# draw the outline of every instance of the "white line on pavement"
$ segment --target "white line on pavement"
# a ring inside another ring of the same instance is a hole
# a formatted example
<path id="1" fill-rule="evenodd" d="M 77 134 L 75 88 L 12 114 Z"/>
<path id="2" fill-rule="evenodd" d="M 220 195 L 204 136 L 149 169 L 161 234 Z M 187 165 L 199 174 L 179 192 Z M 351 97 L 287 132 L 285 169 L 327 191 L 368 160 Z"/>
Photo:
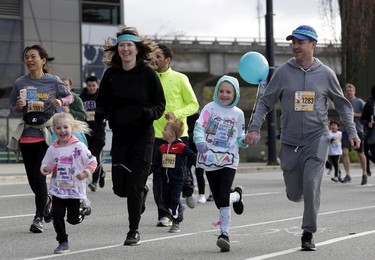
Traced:
<path id="1" fill-rule="evenodd" d="M 369 230 L 371 231 L 367 231 L 351 235 L 347 235 L 345 236 L 327 240 L 316 244 L 316 246 L 323 246 L 331 244 L 350 239 L 363 236 L 370 235 L 375 233 L 375 230 Z M 277 252 L 272 253 L 255 257 L 249 258 L 245 260 L 262 260 L 271 258 L 296 252 L 301 250 L 300 246 L 299 248 L 294 248 Z"/>
<path id="2" fill-rule="evenodd" d="M 5 198 L 20 197 L 28 196 L 32 196 L 35 194 L 16 194 L 14 195 L 4 195 L 0 196 L 0 198 Z"/>
<path id="3" fill-rule="evenodd" d="M 5 219 L 17 218 L 26 217 L 35 216 L 35 214 L 22 214 L 24 215 L 20 215 L 4 216 L 0 217 L 0 220 Z"/>
<path id="4" fill-rule="evenodd" d="M 30 260 L 47 259 L 56 257 L 60 257 L 66 255 L 71 255 L 108 249 L 123 246 L 121 243 L 116 245 L 107 246 L 75 251 L 60 255 L 53 254 L 51 255 L 25 259 L 26 260 Z M 345 240 L 362 236 L 369 235 L 375 233 L 375 230 L 373 230 L 346 236 L 340 237 L 321 242 L 316 244 L 318 246 L 322 246 L 339 242 Z M 185 237 L 189 236 L 198 235 L 204 233 L 216 232 L 217 230 L 204 230 L 199 232 L 182 234 L 171 236 L 166 237 L 162 237 L 146 240 L 141 241 L 141 243 L 148 243 L 156 241 L 166 240 L 170 239 L 174 239 L 178 237 Z M 291 249 L 285 250 L 264 255 L 253 258 L 247 258 L 250 260 L 257 260 L 266 259 L 295 252 L 301 249 L 299 248 L 293 248 Z M 246 225 L 238 226 L 234 226 L 230 229 L 236 229 L 246 227 L 263 225 L 268 224 L 288 221 L 303 218 L 301 216 L 289 218 L 276 220 L 257 223 Z M 338 214 L 338 213 L 371 209 L 375 208 L 375 206 L 369 206 L 367 207 L 356 208 L 327 212 L 322 213 L 318 215 Z"/>

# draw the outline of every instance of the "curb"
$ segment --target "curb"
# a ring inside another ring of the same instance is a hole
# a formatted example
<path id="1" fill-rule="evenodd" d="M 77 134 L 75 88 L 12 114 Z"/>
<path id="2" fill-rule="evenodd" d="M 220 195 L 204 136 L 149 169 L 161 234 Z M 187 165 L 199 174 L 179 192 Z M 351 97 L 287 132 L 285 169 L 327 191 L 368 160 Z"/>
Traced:
<path id="1" fill-rule="evenodd" d="M 24 165 L 21 163 L 14 163 L 12 164 L 0 164 L 0 185 L 23 184 L 27 184 L 28 180 L 24 169 Z M 267 165 L 264 163 L 241 163 L 237 169 L 236 173 L 252 173 L 272 171 L 281 171 L 280 166 L 278 165 Z M 104 169 L 106 172 L 106 181 L 111 179 L 111 164 L 103 164 Z M 360 164 L 352 164 L 351 167 L 352 169 L 360 168 Z M 49 183 L 49 176 L 47 176 L 47 183 Z"/>
<path id="2" fill-rule="evenodd" d="M 0 164 L 1 173 L 0 174 L 0 185 L 23 184 L 27 184 L 28 180 L 24 169 L 24 165 L 21 163 L 14 163 L 12 164 Z M 244 163 L 239 165 L 237 169 L 237 173 L 251 173 L 270 170 L 280 170 L 280 165 L 274 165 L 271 166 L 267 165 L 263 165 L 260 163 Z M 106 181 L 111 179 L 111 164 L 103 164 L 104 169 L 106 172 Z M 49 183 L 49 176 L 47 176 L 47 183 Z"/>

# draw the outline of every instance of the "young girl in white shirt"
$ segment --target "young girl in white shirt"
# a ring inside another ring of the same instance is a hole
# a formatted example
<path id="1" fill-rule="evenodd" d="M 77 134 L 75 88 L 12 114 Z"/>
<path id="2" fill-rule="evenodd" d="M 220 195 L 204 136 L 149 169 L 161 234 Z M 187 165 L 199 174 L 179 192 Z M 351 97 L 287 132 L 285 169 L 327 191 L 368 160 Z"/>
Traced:
<path id="1" fill-rule="evenodd" d="M 65 216 L 67 213 L 67 222 L 73 225 L 79 224 L 83 220 L 84 216 L 89 214 L 92 210 L 88 207 L 89 203 L 86 194 L 86 190 L 87 180 L 95 170 L 97 166 L 96 158 L 91 154 L 86 145 L 77 139 L 72 133 L 74 131 L 86 133 L 90 132 L 88 125 L 84 122 L 76 120 L 68 113 L 62 112 L 54 115 L 52 121 L 53 129 L 58 139 L 49 147 L 41 164 L 41 172 L 45 175 L 52 173 L 50 184 L 49 192 L 52 196 L 52 215 L 54 227 L 57 234 L 56 238 L 60 245 L 53 252 L 59 254 L 70 252 L 65 225 Z"/>

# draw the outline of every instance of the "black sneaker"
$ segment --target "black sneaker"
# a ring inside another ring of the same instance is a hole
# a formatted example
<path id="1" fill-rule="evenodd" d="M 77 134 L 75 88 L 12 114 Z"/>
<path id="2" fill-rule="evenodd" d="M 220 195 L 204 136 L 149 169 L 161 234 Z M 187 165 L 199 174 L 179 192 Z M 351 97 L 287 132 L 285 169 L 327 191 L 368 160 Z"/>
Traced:
<path id="1" fill-rule="evenodd" d="M 207 201 L 214 201 L 213 195 L 211 194 L 210 194 L 207 199 Z"/>
<path id="2" fill-rule="evenodd" d="M 229 252 L 230 250 L 230 243 L 228 235 L 226 233 L 222 233 L 218 238 L 217 243 L 216 242 L 217 246 L 221 249 L 221 252 Z"/>
<path id="3" fill-rule="evenodd" d="M 148 186 L 146 184 L 143 191 L 142 207 L 141 210 L 141 214 L 143 214 L 146 208 L 145 204 L 146 202 L 147 197 L 149 190 Z"/>
<path id="4" fill-rule="evenodd" d="M 50 223 L 52 220 L 52 210 L 51 212 L 52 206 L 52 199 L 50 195 L 48 195 L 47 198 L 47 202 L 46 207 L 44 212 L 44 216 L 43 216 L 45 223 Z"/>
<path id="5" fill-rule="evenodd" d="M 103 169 L 102 172 L 102 173 L 99 178 L 99 187 L 102 188 L 105 186 L 105 179 L 106 173 Z"/>
<path id="6" fill-rule="evenodd" d="M 368 179 L 367 175 L 362 175 L 362 178 L 361 185 L 366 185 L 367 183 L 367 179 Z"/>
<path id="7" fill-rule="evenodd" d="M 29 230 L 34 233 L 42 233 L 43 231 L 43 219 L 41 217 L 35 216 L 37 217 L 34 217 L 33 223 L 31 225 Z"/>
<path id="8" fill-rule="evenodd" d="M 134 230 L 130 230 L 127 234 L 126 241 L 125 239 L 124 245 L 137 245 L 139 244 L 140 236 L 138 231 Z"/>
<path id="9" fill-rule="evenodd" d="M 242 188 L 238 186 L 234 188 L 233 192 L 238 192 L 240 197 L 240 198 L 238 202 L 234 202 L 233 205 L 234 212 L 239 215 L 241 215 L 243 213 L 244 207 L 242 199 Z"/>
<path id="10" fill-rule="evenodd" d="M 315 246 L 313 237 L 312 233 L 304 231 L 301 238 L 301 250 L 304 251 L 316 251 L 316 247 Z"/>
<path id="11" fill-rule="evenodd" d="M 341 182 L 343 183 L 347 183 L 351 182 L 351 177 L 348 175 L 347 174 L 344 178 L 344 180 L 343 178 Z"/>
<path id="12" fill-rule="evenodd" d="M 97 187 L 97 183 L 95 182 L 90 182 L 92 183 L 88 184 L 88 186 L 91 190 L 92 192 L 96 192 Z"/>

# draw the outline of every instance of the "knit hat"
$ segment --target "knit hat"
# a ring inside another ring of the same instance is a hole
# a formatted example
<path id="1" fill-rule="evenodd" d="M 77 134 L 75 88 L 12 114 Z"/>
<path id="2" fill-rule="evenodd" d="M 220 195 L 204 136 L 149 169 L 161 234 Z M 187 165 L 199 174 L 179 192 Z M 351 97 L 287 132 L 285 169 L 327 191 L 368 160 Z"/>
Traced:
<path id="1" fill-rule="evenodd" d="M 296 29 L 292 31 L 292 34 L 287 36 L 286 39 L 287 41 L 292 40 L 293 37 L 298 39 L 301 40 L 307 40 L 318 41 L 318 36 L 314 28 L 310 26 L 306 25 L 301 25 Z"/>

